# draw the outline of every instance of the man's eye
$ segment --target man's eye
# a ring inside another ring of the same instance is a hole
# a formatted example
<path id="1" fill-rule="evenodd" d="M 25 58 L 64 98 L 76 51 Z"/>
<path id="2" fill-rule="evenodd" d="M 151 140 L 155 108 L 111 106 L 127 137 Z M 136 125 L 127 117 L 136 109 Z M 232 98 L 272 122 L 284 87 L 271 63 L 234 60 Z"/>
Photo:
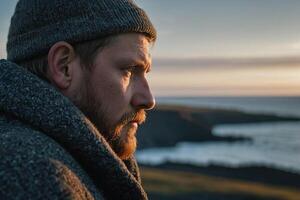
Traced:
<path id="1" fill-rule="evenodd" d="M 127 77 L 131 77 L 133 75 L 135 68 L 134 66 L 126 68 L 122 71 L 124 71 L 124 75 Z"/>
<path id="2" fill-rule="evenodd" d="M 130 77 L 132 75 L 132 71 L 128 70 L 125 70 L 125 75 L 126 77 Z"/>

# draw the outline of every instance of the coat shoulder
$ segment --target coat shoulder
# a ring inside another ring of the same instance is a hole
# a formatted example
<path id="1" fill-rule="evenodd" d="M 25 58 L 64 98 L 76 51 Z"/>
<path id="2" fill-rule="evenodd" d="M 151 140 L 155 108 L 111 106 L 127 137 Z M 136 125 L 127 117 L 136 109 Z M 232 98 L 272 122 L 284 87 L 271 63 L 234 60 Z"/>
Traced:
<path id="1" fill-rule="evenodd" d="M 65 151 L 63 147 L 40 131 L 18 124 L 4 123 L 0 123 L 0 153 L 1 157 L 0 162 L 0 197 L 6 199 L 45 199 L 45 197 L 52 199 L 103 199 L 90 179 L 85 172 L 69 153 Z"/>

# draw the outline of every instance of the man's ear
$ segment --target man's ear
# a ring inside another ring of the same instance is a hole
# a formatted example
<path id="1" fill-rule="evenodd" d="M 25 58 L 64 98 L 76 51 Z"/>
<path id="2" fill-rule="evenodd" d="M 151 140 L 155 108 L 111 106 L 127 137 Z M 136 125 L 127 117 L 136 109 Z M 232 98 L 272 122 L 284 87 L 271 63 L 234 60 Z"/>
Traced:
<path id="1" fill-rule="evenodd" d="M 75 58 L 75 53 L 74 49 L 69 43 L 62 41 L 54 44 L 50 49 L 48 53 L 48 72 L 49 78 L 53 84 L 57 86 L 58 88 L 63 90 L 68 88 L 70 86 L 72 79 L 73 71 L 72 66 L 72 62 Z"/>

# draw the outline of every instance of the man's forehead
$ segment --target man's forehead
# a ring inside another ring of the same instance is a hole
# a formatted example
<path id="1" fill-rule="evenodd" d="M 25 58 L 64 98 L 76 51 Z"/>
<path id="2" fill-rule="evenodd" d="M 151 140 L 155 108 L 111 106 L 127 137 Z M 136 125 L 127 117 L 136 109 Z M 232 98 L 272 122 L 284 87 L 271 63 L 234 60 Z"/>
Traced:
<path id="1" fill-rule="evenodd" d="M 145 62 L 150 62 L 151 58 L 151 54 L 150 50 L 151 48 L 151 44 L 147 38 L 147 37 L 142 34 L 121 34 L 116 37 L 108 48 L 109 48 L 111 52 L 115 54 L 115 56 L 125 60 L 131 59 L 141 60 Z"/>
<path id="2" fill-rule="evenodd" d="M 145 35 L 138 33 L 128 33 L 124 34 L 120 34 L 115 37 L 111 44 L 112 47 L 119 48 L 126 48 L 139 49 L 149 51 L 151 46 L 151 42 L 149 40 Z"/>

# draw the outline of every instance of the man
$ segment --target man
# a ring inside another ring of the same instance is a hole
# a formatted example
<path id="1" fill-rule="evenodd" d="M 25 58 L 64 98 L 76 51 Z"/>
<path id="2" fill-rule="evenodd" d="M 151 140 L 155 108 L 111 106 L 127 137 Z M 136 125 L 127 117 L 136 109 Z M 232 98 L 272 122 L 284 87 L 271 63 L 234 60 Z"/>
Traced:
<path id="1" fill-rule="evenodd" d="M 156 31 L 144 11 L 130 0 L 19 0 L 12 18 L 7 43 L 7 60 L 0 60 L 0 199 L 148 199 L 142 187 L 137 165 L 133 155 L 136 148 L 136 139 L 135 135 L 139 125 L 145 120 L 145 111 L 153 108 L 155 103 L 147 81 L 147 74 L 151 68 L 151 58 L 149 49 L 156 39 Z"/>

